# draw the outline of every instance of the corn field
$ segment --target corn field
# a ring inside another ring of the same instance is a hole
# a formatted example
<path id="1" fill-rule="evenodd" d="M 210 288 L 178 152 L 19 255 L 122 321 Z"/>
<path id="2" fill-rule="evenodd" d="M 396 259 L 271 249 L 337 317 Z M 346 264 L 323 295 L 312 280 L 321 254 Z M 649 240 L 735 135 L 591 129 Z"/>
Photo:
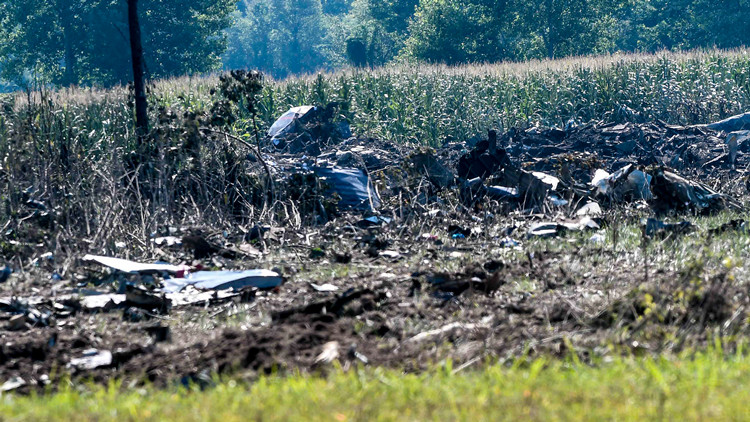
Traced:
<path id="1" fill-rule="evenodd" d="M 290 107 L 305 104 L 322 104 L 333 101 L 344 103 L 355 133 L 401 143 L 405 142 L 437 146 L 448 140 L 459 141 L 483 132 L 490 127 L 505 129 L 514 126 L 559 126 L 596 120 L 616 122 L 660 120 L 681 125 L 704 123 L 746 111 L 750 108 L 750 50 L 734 50 L 646 55 L 622 55 L 502 64 L 470 65 L 455 67 L 432 65 L 401 65 L 371 70 L 353 70 L 275 81 L 268 79 L 259 101 L 261 126 L 264 130 L 280 114 Z M 59 108 L 60 118 L 74 122 L 70 130 L 85 135 L 97 130 L 118 131 L 113 125 L 123 128 L 123 118 L 128 119 L 127 90 L 120 88 L 107 91 L 93 89 L 61 90 L 49 94 L 52 107 Z M 204 112 L 215 100 L 213 90 L 218 78 L 210 76 L 199 78 L 181 78 L 155 82 L 150 98 L 152 104 L 183 111 Z M 22 95 L 16 103 L 25 101 Z"/>
<path id="2" fill-rule="evenodd" d="M 747 50 L 728 52 L 699 52 L 679 54 L 615 56 L 503 65 L 480 65 L 451 68 L 439 66 L 405 66 L 368 71 L 355 71 L 293 80 L 271 85 L 263 98 L 269 106 L 265 119 L 269 122 L 274 114 L 293 104 L 332 101 L 349 103 L 356 132 L 397 142 L 408 142 L 438 146 L 448 140 L 461 141 L 493 127 L 504 129 L 514 126 L 559 126 L 596 120 L 622 122 L 660 119 L 673 124 L 702 124 L 750 109 L 750 57 Z"/>

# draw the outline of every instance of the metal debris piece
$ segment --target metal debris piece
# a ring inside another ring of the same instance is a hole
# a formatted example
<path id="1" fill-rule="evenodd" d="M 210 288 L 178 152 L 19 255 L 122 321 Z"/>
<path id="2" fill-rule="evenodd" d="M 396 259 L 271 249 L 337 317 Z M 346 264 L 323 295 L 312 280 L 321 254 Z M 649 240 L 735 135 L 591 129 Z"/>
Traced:
<path id="1" fill-rule="evenodd" d="M 310 283 L 310 285 L 315 291 L 322 292 L 334 292 L 339 290 L 339 288 L 333 284 L 327 283 L 320 285 L 314 283 Z"/>
<path id="2" fill-rule="evenodd" d="M 155 263 L 151 264 L 143 263 L 117 258 L 87 254 L 81 259 L 84 261 L 95 262 L 122 272 L 131 273 L 149 274 L 168 273 L 172 274 L 183 273 L 189 270 L 189 267 L 185 265 L 174 265 L 163 263 Z"/>
<path id="3" fill-rule="evenodd" d="M 233 289 L 238 290 L 249 285 L 261 289 L 267 289 L 277 287 L 283 282 L 283 278 L 277 273 L 273 271 L 262 269 L 253 269 L 255 270 L 235 271 L 200 271 L 188 274 L 185 278 L 173 278 L 164 280 L 162 291 L 169 293 L 178 292 L 188 286 L 193 286 L 198 289 L 205 290 L 218 290 Z"/>
<path id="4" fill-rule="evenodd" d="M 750 129 L 750 112 L 729 117 L 729 118 L 720 121 L 705 125 L 709 129 L 717 131 L 731 132 L 743 130 Z"/>
<path id="5" fill-rule="evenodd" d="M 111 352 L 107 350 L 88 349 L 83 352 L 83 356 L 71 359 L 67 366 L 69 368 L 75 368 L 81 370 L 90 370 L 98 368 L 111 366 L 113 361 L 113 356 Z"/>
<path id="6" fill-rule="evenodd" d="M 603 215 L 602 209 L 598 203 L 594 202 L 589 202 L 577 211 L 576 210 L 576 215 L 580 217 L 586 216 L 591 217 L 599 217 Z"/>
<path id="7" fill-rule="evenodd" d="M 6 392 L 14 390 L 19 388 L 27 384 L 23 378 L 15 376 L 9 379 L 0 386 L 0 392 Z"/>
<path id="8" fill-rule="evenodd" d="M 362 170 L 353 168 L 323 167 L 319 167 L 314 169 L 316 176 L 328 185 L 328 192 L 338 194 L 341 199 L 338 203 L 340 209 L 350 209 L 374 211 L 381 207 L 381 200 L 372 185 L 368 176 Z"/>

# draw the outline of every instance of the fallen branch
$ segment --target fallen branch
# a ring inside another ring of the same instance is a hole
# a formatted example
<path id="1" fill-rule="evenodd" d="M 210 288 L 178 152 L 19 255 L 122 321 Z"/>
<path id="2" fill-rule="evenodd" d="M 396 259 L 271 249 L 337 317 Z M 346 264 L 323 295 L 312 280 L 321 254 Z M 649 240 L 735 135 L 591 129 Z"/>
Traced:
<path id="1" fill-rule="evenodd" d="M 263 167 L 267 177 L 267 182 L 266 189 L 270 190 L 272 202 L 275 198 L 275 190 L 270 169 L 262 156 L 260 146 L 260 138 L 255 127 L 257 145 L 254 146 L 250 143 L 236 136 L 223 131 L 221 131 L 209 128 L 204 128 L 206 131 L 222 135 L 229 139 L 236 141 L 242 144 L 252 151 Z M 265 213 L 268 201 L 266 197 L 264 197 L 264 211 Z"/>

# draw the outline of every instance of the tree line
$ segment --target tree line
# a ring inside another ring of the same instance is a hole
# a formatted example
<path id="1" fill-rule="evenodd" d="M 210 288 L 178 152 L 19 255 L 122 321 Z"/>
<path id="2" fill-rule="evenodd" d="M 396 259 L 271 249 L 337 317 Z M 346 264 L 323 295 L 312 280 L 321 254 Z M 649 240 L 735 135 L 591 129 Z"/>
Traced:
<path id="1" fill-rule="evenodd" d="M 258 69 L 277 78 L 350 66 L 379 66 L 390 62 L 415 60 L 450 64 L 511 61 L 618 52 L 647 52 L 704 47 L 734 48 L 750 43 L 750 0 L 322 0 L 141 0 L 141 21 L 146 74 L 150 78 L 210 72 L 222 69 L 243 68 Z M 126 0 L 0 0 L 0 66 L 4 80 L 17 82 L 32 75 L 58 85 L 111 85 L 130 81 Z"/>

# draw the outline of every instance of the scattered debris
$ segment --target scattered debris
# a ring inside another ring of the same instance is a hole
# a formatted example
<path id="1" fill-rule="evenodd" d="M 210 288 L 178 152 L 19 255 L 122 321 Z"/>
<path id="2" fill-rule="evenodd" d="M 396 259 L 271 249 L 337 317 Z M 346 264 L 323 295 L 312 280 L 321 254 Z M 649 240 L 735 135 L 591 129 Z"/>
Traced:
<path id="1" fill-rule="evenodd" d="M 659 213 L 664 213 L 670 210 L 683 211 L 693 211 L 705 214 L 719 211 L 725 208 L 740 210 L 741 206 L 737 201 L 716 192 L 701 183 L 690 181 L 660 167 L 653 174 L 654 179 L 652 188 L 655 196 L 654 207 Z"/>
<path id="2" fill-rule="evenodd" d="M 604 225 L 618 226 L 620 216 L 631 222 L 649 215 L 681 215 L 741 208 L 734 190 L 715 182 L 731 178 L 743 182 L 750 159 L 750 132 L 715 133 L 710 127 L 677 127 L 661 123 L 585 124 L 558 129 L 515 129 L 466 142 L 449 142 L 435 150 L 396 145 L 383 140 L 350 137 L 335 106 L 290 109 L 242 170 L 254 177 L 271 178 L 276 192 L 241 192 L 235 200 L 260 204 L 274 196 L 263 212 L 275 213 L 273 219 L 239 213 L 223 227 L 156 227 L 150 241 L 115 239 L 95 251 L 116 251 L 183 264 L 141 262 L 96 255 L 70 260 L 44 236 L 25 243 L 7 234 L 8 264 L 14 254 L 22 256 L 13 275 L 9 264 L 0 270 L 2 286 L 10 296 L 22 280 L 32 287 L 26 298 L 0 298 L 2 329 L 14 331 L 0 350 L 0 358 L 18 365 L 0 372 L 9 389 L 25 389 L 44 384 L 39 371 L 66 365 L 72 378 L 140 377 L 162 383 L 208 379 L 210 371 L 241 367 L 261 375 L 283 367 L 308 369 L 337 360 L 377 364 L 403 360 L 415 370 L 448 352 L 465 363 L 476 362 L 479 348 L 511 356 L 528 345 L 536 351 L 567 354 L 560 336 L 578 332 L 592 306 L 605 306 L 600 282 L 606 278 L 616 290 L 634 280 L 641 284 L 672 282 L 676 274 L 643 269 L 607 268 L 610 254 L 620 253 L 606 242 L 617 243 L 618 230 L 602 231 Z M 673 297 L 645 290 L 622 300 L 627 306 L 606 309 L 618 314 L 596 316 L 611 325 L 656 316 L 666 324 L 686 307 L 681 303 L 662 312 L 660 303 Z M 685 325 L 715 322 L 725 328 L 748 316 L 718 288 L 692 292 L 688 306 L 704 320 L 681 319 Z M 243 314 L 241 329 L 226 329 L 183 346 L 184 327 L 164 322 L 183 317 L 208 318 L 215 323 Z M 697 230 L 688 222 L 669 223 L 653 218 L 642 221 L 644 237 L 666 239 Z M 55 204 L 34 191 L 18 202 L 24 211 L 38 219 Z M 551 237 L 571 235 L 572 253 L 532 241 L 525 251 L 518 239 Z M 307 272 L 333 262 L 352 265 L 356 272 L 318 279 Z M 708 231 L 712 234 L 748 230 L 745 220 L 734 220 Z M 604 333 L 581 333 L 583 350 L 594 350 Z M 441 259 L 465 269 L 454 272 L 434 263 Z M 116 330 L 91 329 L 93 323 L 121 324 Z M 582 267 L 574 258 L 577 253 L 596 255 Z M 280 255 L 279 270 L 246 269 L 266 266 Z M 483 321 L 487 315 L 502 315 L 491 325 Z M 114 271 L 93 271 L 92 262 Z M 269 171 L 259 170 L 261 158 Z M 168 347 L 154 344 L 172 340 Z"/>
<path id="3" fill-rule="evenodd" d="M 580 208 L 576 211 L 576 215 L 580 217 L 600 217 L 604 214 L 598 203 L 594 202 L 590 202 Z"/>
<path id="4" fill-rule="evenodd" d="M 556 223 L 544 222 L 542 223 L 537 223 L 530 227 L 527 233 L 527 238 L 543 238 L 556 237 L 562 232 L 566 230 L 566 228 Z"/>
<path id="5" fill-rule="evenodd" d="M 152 239 L 153 243 L 158 246 L 167 246 L 169 247 L 182 245 L 182 238 L 174 236 L 166 236 L 162 237 L 156 237 Z"/>
<path id="6" fill-rule="evenodd" d="M 272 140 L 275 146 L 280 147 L 283 138 L 289 135 L 298 133 L 299 129 L 298 127 L 300 119 L 305 119 L 303 118 L 316 108 L 313 106 L 298 106 L 290 109 L 275 121 L 273 125 L 269 129 L 267 134 Z"/>
<path id="7" fill-rule="evenodd" d="M 363 219 L 357 222 L 357 226 L 360 228 L 378 227 L 385 224 L 389 224 L 393 221 L 391 218 L 380 216 L 370 216 Z"/>
<path id="8" fill-rule="evenodd" d="M 128 285 L 125 296 L 127 304 L 133 306 L 147 310 L 155 310 L 162 314 L 168 313 L 171 306 L 171 301 L 163 294 L 156 294 L 140 287 L 136 287 Z"/>
<path id="9" fill-rule="evenodd" d="M 447 188 L 451 186 L 455 183 L 455 175 L 432 154 L 421 152 L 411 156 L 411 163 L 414 167 L 417 173 L 426 176 L 433 185 L 438 188 Z"/>
<path id="10" fill-rule="evenodd" d="M 613 174 L 600 169 L 596 171 L 593 179 L 591 185 L 597 187 L 598 193 L 607 197 L 614 202 L 630 202 L 640 200 L 651 200 L 652 196 L 650 188 L 652 177 L 637 169 L 632 164 L 628 164 Z"/>
<path id="11" fill-rule="evenodd" d="M 29 328 L 26 322 L 26 315 L 14 315 L 9 319 L 7 327 L 8 331 L 17 331 Z"/>
<path id="12" fill-rule="evenodd" d="M 293 154 L 304 152 L 315 156 L 320 154 L 321 147 L 331 143 L 336 144 L 351 137 L 351 131 L 348 121 L 337 114 L 338 104 L 333 102 L 324 106 L 301 106 L 291 108 L 279 118 L 269 129 L 267 136 L 277 151 L 286 150 Z"/>
<path id="13" fill-rule="evenodd" d="M 146 331 L 151 337 L 155 343 L 159 343 L 169 341 L 171 337 L 171 331 L 169 327 L 158 324 L 151 326 L 145 328 Z"/>
<path id="14" fill-rule="evenodd" d="M 88 295 L 84 295 L 81 299 L 81 306 L 89 312 L 102 311 L 110 311 L 126 301 L 126 297 L 125 294 L 90 294 Z"/>
<path id="15" fill-rule="evenodd" d="M 575 222 L 564 222 L 560 223 L 548 222 L 543 222 L 532 225 L 527 232 L 527 238 L 545 238 L 556 237 L 568 231 L 575 231 L 596 230 L 600 229 L 600 225 L 590 217 L 586 216 Z"/>

